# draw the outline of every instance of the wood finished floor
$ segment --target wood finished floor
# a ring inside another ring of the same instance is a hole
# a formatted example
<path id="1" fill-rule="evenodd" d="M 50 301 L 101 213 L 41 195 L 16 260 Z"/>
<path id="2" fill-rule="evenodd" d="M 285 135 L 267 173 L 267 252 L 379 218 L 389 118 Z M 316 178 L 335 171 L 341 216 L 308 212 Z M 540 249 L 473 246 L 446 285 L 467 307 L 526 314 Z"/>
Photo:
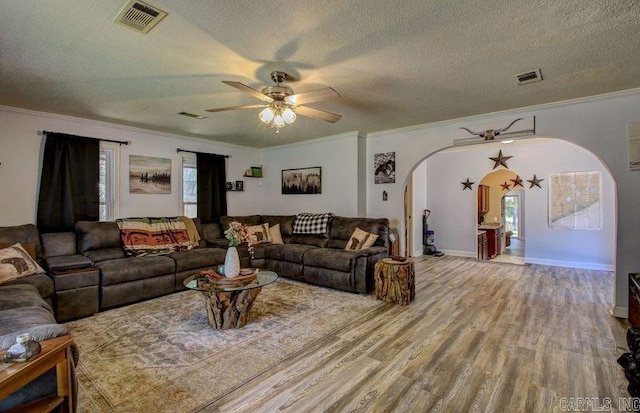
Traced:
<path id="1" fill-rule="evenodd" d="M 615 359 L 627 349 L 625 339 L 627 323 L 611 316 L 614 275 L 610 272 L 531 265 L 522 266 L 478 261 L 470 258 L 450 257 L 421 257 L 416 259 L 416 300 L 406 307 L 383 303 L 374 311 L 363 314 L 357 323 L 337 331 L 201 410 L 225 412 L 460 412 L 478 411 L 495 412 L 540 412 L 561 411 L 560 398 L 581 397 L 611 399 L 615 411 L 620 397 L 628 397 L 626 379 Z"/>

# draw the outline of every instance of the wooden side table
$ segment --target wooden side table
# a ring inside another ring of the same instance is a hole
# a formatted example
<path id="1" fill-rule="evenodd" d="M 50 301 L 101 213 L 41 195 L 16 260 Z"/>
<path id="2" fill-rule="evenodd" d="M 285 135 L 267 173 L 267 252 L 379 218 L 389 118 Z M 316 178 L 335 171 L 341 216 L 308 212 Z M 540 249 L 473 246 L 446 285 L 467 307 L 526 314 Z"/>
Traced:
<path id="1" fill-rule="evenodd" d="M 14 363 L 0 372 L 0 400 L 5 398 L 46 372 L 55 367 L 57 380 L 57 394 L 37 400 L 10 410 L 12 412 L 29 412 L 33 411 L 48 412 L 59 406 L 61 412 L 73 412 L 73 387 L 71 382 L 72 378 L 72 360 L 71 347 L 74 339 L 69 335 L 59 337 L 40 342 L 42 348 L 40 354 L 25 362 Z M 6 351 L 1 351 L 0 356 L 1 358 Z"/>
<path id="2" fill-rule="evenodd" d="M 396 303 L 402 305 L 408 305 L 415 297 L 415 269 L 413 260 L 409 259 L 402 261 L 396 261 L 390 258 L 385 258 L 376 263 L 374 271 L 376 298 L 388 302 Z"/>

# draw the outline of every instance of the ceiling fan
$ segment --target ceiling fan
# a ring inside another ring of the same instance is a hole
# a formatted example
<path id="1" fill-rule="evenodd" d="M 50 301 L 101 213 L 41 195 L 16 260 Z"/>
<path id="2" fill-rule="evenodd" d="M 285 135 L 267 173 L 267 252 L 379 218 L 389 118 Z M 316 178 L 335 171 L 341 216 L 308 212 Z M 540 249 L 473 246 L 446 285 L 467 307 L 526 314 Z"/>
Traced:
<path id="1" fill-rule="evenodd" d="M 339 93 L 330 87 L 294 94 L 293 89 L 280 84 L 286 81 L 289 77 L 285 72 L 275 71 L 270 74 L 277 86 L 268 86 L 259 91 L 239 82 L 233 81 L 221 81 L 224 83 L 251 95 L 265 103 L 210 109 L 206 112 L 217 112 L 240 109 L 249 109 L 264 108 L 259 115 L 259 119 L 266 124 L 270 124 L 279 134 L 279 129 L 295 121 L 297 115 L 323 120 L 332 123 L 337 122 L 342 116 L 337 114 L 308 107 L 302 104 L 341 97 Z"/>

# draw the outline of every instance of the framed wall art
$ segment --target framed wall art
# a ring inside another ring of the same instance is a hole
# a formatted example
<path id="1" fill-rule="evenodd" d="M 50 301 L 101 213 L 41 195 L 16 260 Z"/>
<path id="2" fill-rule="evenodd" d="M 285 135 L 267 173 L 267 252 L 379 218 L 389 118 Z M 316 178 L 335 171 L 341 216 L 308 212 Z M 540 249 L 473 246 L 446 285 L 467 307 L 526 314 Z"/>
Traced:
<path id="1" fill-rule="evenodd" d="M 307 168 L 303 168 L 282 170 L 282 194 L 321 194 L 321 167 L 311 167 Z"/>
<path id="2" fill-rule="evenodd" d="M 387 153 L 374 154 L 374 165 L 375 169 L 374 174 L 374 180 L 375 184 L 395 183 L 395 176 L 396 172 L 395 163 L 395 152 L 387 152 Z"/>
<path id="3" fill-rule="evenodd" d="M 553 229 L 584 230 L 602 230 L 601 183 L 601 174 L 598 170 L 588 172 L 572 172 L 549 175 L 549 227 Z"/>
<path id="4" fill-rule="evenodd" d="M 129 171 L 130 193 L 137 194 L 171 194 L 171 159 L 151 157 L 135 155 L 129 155 Z"/>

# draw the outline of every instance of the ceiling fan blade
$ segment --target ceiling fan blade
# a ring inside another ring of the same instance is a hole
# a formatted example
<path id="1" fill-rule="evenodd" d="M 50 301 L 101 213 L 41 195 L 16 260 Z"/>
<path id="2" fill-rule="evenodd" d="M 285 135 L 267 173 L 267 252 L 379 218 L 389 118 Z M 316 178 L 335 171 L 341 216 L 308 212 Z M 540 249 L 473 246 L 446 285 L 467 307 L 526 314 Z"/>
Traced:
<path id="1" fill-rule="evenodd" d="M 306 92 L 304 92 L 288 96 L 285 100 L 288 103 L 296 105 L 304 104 L 312 102 L 342 97 L 335 89 L 328 87 L 326 88 L 318 89 Z"/>
<path id="2" fill-rule="evenodd" d="M 211 109 L 208 109 L 205 111 L 210 112 L 217 112 L 233 110 L 240 109 L 252 109 L 268 107 L 270 105 L 262 104 L 256 104 L 252 105 L 244 105 L 228 107 Z"/>
<path id="3" fill-rule="evenodd" d="M 250 94 L 255 97 L 265 102 L 271 103 L 275 100 L 257 90 L 250 87 L 239 82 L 231 81 L 223 81 L 221 82 Z"/>
<path id="4" fill-rule="evenodd" d="M 334 123 L 341 119 L 342 116 L 340 115 L 304 106 L 300 106 L 295 109 L 295 113 L 303 116 L 320 119 L 329 122 Z"/>

